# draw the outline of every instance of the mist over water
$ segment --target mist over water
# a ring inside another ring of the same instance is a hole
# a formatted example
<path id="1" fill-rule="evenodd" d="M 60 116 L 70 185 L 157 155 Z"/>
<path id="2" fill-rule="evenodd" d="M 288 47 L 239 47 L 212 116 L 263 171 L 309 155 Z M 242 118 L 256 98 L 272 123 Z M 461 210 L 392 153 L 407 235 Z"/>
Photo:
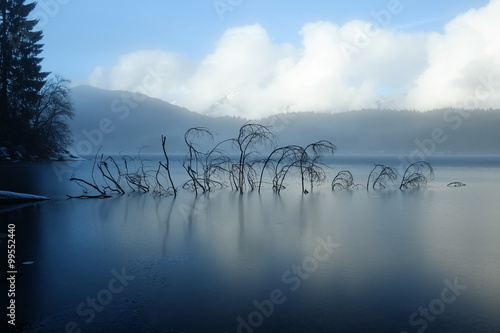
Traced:
<path id="1" fill-rule="evenodd" d="M 3 316 L 0 332 L 56 333 L 115 332 L 177 333 L 386 332 L 406 333 L 483 332 L 500 333 L 500 144 L 500 46 L 496 33 L 500 27 L 500 0 L 413 1 L 407 0 L 314 1 L 247 1 L 239 0 L 130 2 L 49 0 L 35 1 L 0 1 L 0 241 L 4 260 L 0 260 Z"/>
<path id="2" fill-rule="evenodd" d="M 286 189 L 278 196 L 267 183 L 259 194 L 255 191 L 242 194 L 226 189 L 198 195 L 183 189 L 176 198 L 134 193 L 101 200 L 66 200 L 65 194 L 78 194 L 81 189 L 66 181 L 58 182 L 50 164 L 2 166 L 2 188 L 51 196 L 54 200 L 0 213 L 4 225 L 16 220 L 19 262 L 34 261 L 19 268 L 18 283 L 19 321 L 29 325 L 32 332 L 64 332 L 67 323 L 73 323 L 83 331 L 200 332 L 357 332 L 375 331 L 396 332 L 452 332 L 497 332 L 500 328 L 500 283 L 498 201 L 500 194 L 500 164 L 497 157 L 431 157 L 437 177 L 426 188 L 416 191 L 398 191 L 396 185 L 385 190 L 331 191 L 330 182 L 315 187 L 307 196 L 301 194 L 299 181 L 290 178 Z M 351 170 L 357 183 L 365 183 L 373 161 L 398 166 L 398 156 L 338 156 L 330 161 L 329 182 L 339 170 Z M 79 165 L 78 175 L 84 178 L 90 175 L 91 160 Z M 179 185 L 186 176 L 175 162 L 174 179 Z M 457 188 L 446 187 L 452 181 L 462 181 L 468 186 Z M 88 298 L 102 301 L 96 309 L 89 305 Z"/>

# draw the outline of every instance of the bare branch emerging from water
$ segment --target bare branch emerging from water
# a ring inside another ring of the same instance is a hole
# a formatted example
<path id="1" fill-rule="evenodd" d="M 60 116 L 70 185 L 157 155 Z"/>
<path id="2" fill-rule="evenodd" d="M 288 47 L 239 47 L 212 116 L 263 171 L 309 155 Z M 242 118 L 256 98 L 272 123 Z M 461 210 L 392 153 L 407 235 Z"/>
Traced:
<path id="1" fill-rule="evenodd" d="M 423 161 L 419 161 L 412 164 L 407 167 L 403 176 L 399 189 L 403 190 L 406 189 L 418 189 L 425 186 L 430 181 L 434 179 L 434 171 L 431 165 L 427 162 Z"/>
<path id="2" fill-rule="evenodd" d="M 344 170 L 339 172 L 333 180 L 332 183 L 332 190 L 342 190 L 357 189 L 364 186 L 360 184 L 355 184 L 354 182 L 354 178 L 351 172 L 347 170 Z"/>
<path id="3" fill-rule="evenodd" d="M 260 191 L 263 180 L 264 173 L 267 169 L 272 179 L 272 186 L 273 190 L 279 193 L 284 187 L 284 181 L 291 168 L 298 167 L 298 163 L 302 155 L 303 147 L 292 145 L 290 146 L 275 148 L 263 162 L 263 166 L 260 175 L 258 188 L 260 193 Z"/>
<path id="4" fill-rule="evenodd" d="M 299 162 L 302 190 L 304 194 L 310 193 L 305 188 L 305 182 L 307 179 L 310 183 L 310 188 L 312 189 L 315 183 L 321 183 L 326 181 L 326 174 L 324 170 L 325 164 L 321 162 L 325 154 L 334 154 L 336 150 L 336 146 L 328 140 L 321 140 L 310 144 L 303 149 L 301 155 Z"/>
<path id="5" fill-rule="evenodd" d="M 160 162 L 161 167 L 162 165 L 166 171 L 168 176 L 169 182 L 173 191 L 175 197 L 177 194 L 177 190 L 173 182 L 171 175 L 170 168 L 169 159 L 168 155 L 166 151 L 166 136 L 163 135 L 161 136 L 162 140 L 162 147 L 164 155 L 166 160 L 166 164 L 162 164 L 164 163 Z"/>
<path id="6" fill-rule="evenodd" d="M 255 184 L 254 180 L 256 175 L 253 166 L 254 163 L 250 160 L 252 155 L 256 155 L 261 152 L 256 150 L 256 145 L 269 146 L 273 146 L 276 140 L 275 135 L 271 132 L 269 127 L 258 124 L 251 123 L 247 123 L 240 128 L 238 137 L 232 140 L 233 143 L 237 148 L 239 152 L 239 161 L 232 167 L 233 172 L 236 172 L 236 178 L 237 182 L 235 184 L 240 193 L 243 193 L 246 184 L 248 183 L 253 190 Z"/>
<path id="7" fill-rule="evenodd" d="M 379 164 L 375 164 L 374 168 L 371 171 L 368 177 L 367 182 L 366 189 L 368 190 L 370 187 L 370 181 L 372 189 L 384 189 L 389 182 L 394 182 L 398 177 L 396 168 Z"/>

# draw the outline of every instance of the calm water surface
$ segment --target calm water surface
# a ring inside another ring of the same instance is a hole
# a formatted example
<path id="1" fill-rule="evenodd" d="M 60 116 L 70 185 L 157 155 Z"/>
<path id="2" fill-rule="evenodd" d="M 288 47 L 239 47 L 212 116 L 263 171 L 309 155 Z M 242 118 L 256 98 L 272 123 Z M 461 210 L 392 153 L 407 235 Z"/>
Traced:
<path id="1" fill-rule="evenodd" d="M 0 206 L 3 234 L 9 223 L 15 223 L 18 266 L 16 293 L 18 327 L 32 332 L 270 332 L 500 332 L 500 158 L 484 158 L 434 158 L 436 179 L 424 190 L 402 192 L 393 188 L 381 191 L 331 191 L 329 183 L 315 188 L 309 195 L 301 195 L 299 185 L 290 180 L 288 188 L 278 196 L 267 186 L 260 194 L 252 192 L 241 195 L 225 189 L 201 196 L 182 189 L 176 198 L 134 194 L 102 200 L 66 200 L 65 193 L 78 194 L 80 189 L 67 181 L 59 182 L 50 163 L 2 166 L 0 188 L 49 196 L 54 200 L 15 209 Z M 364 183 L 371 168 L 371 161 L 397 164 L 398 160 L 391 157 L 367 158 L 339 157 L 333 160 L 331 176 L 344 169 L 352 170 L 357 182 Z M 84 161 L 76 175 L 86 177 L 92 164 Z M 465 182 L 467 187 L 450 188 L 445 185 L 453 181 Z M 173 179 L 184 180 L 181 168 L 176 168 Z"/>

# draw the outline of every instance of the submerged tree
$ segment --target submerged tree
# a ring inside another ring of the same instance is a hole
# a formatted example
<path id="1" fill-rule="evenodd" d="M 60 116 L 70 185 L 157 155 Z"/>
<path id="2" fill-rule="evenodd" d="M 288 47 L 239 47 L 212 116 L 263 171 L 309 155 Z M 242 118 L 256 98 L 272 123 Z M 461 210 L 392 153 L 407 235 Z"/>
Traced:
<path id="1" fill-rule="evenodd" d="M 387 166 L 380 164 L 375 164 L 374 168 L 371 171 L 368 177 L 366 187 L 367 191 L 370 187 L 370 182 L 372 189 L 384 189 L 387 185 L 388 182 L 393 182 L 398 179 L 397 170 L 393 167 Z"/>
<path id="2" fill-rule="evenodd" d="M 161 137 L 162 143 L 162 148 L 166 162 L 164 165 L 161 161 L 160 166 L 164 168 L 167 172 L 168 180 L 174 195 L 175 197 L 177 194 L 177 189 L 175 186 L 171 176 L 170 163 L 168 155 L 166 149 L 166 140 L 167 140 L 166 136 L 162 135 Z"/>
<path id="3" fill-rule="evenodd" d="M 213 148 L 205 155 L 204 172 L 204 179 L 208 192 L 214 187 L 225 187 L 227 186 L 224 178 L 231 175 L 230 169 L 231 165 L 231 159 L 218 147 L 224 143 L 228 141 L 226 140 L 217 145 Z"/>
<path id="4" fill-rule="evenodd" d="M 206 142 L 214 141 L 214 133 L 206 127 L 195 127 L 188 130 L 185 134 L 185 142 L 189 150 L 187 155 L 183 162 L 183 166 L 191 179 L 182 186 L 185 188 L 192 188 L 197 194 L 200 189 L 202 192 L 209 191 L 214 187 L 222 187 L 226 186 L 223 179 L 226 175 L 230 174 L 229 170 L 230 160 L 219 147 L 230 140 L 224 140 L 206 152 L 202 151 L 201 145 L 196 142 L 198 140 Z"/>
<path id="5" fill-rule="evenodd" d="M 207 191 L 204 185 L 204 180 L 199 178 L 200 171 L 204 169 L 203 164 L 205 159 L 204 158 L 205 153 L 202 152 L 200 147 L 195 142 L 196 139 L 200 140 L 213 140 L 213 133 L 208 128 L 202 127 L 195 127 L 187 130 L 184 136 L 184 140 L 188 148 L 188 154 L 183 163 L 183 166 L 190 177 L 190 181 L 184 185 L 192 187 L 197 194 L 199 187 L 203 192 Z"/>
<path id="6" fill-rule="evenodd" d="M 282 147 L 274 149 L 263 162 L 263 166 L 261 170 L 258 187 L 260 191 L 263 180 L 264 173 L 266 170 L 270 173 L 272 180 L 272 186 L 273 190 L 279 193 L 284 187 L 284 181 L 289 172 L 294 168 L 298 167 L 299 162 L 302 155 L 303 149 L 302 147 L 294 145 Z"/>
<path id="7" fill-rule="evenodd" d="M 255 161 L 250 160 L 252 155 L 257 155 L 261 152 L 256 149 L 256 145 L 269 146 L 274 145 L 276 138 L 274 134 L 270 131 L 269 127 L 263 125 L 251 123 L 247 123 L 240 128 L 238 137 L 231 140 L 238 150 L 239 152 L 239 158 L 236 164 L 234 164 L 232 168 L 234 182 L 237 190 L 242 194 L 247 183 L 253 189 L 255 186 L 257 173 L 255 169 L 254 170 Z"/>
<path id="8" fill-rule="evenodd" d="M 332 190 L 341 190 L 356 189 L 360 187 L 363 187 L 363 185 L 354 183 L 354 178 L 351 172 L 347 170 L 342 170 L 344 171 L 340 171 L 332 181 Z"/>
<path id="9" fill-rule="evenodd" d="M 305 180 L 309 181 L 311 190 L 312 190 L 314 183 L 323 183 L 326 179 L 326 174 L 324 170 L 325 164 L 321 161 L 326 154 L 334 154 L 336 150 L 335 145 L 329 141 L 325 140 L 322 140 L 308 145 L 302 150 L 299 162 L 299 170 L 301 178 L 302 193 L 307 194 L 308 192 L 305 188 Z"/>
<path id="10" fill-rule="evenodd" d="M 95 155 L 94 161 L 91 172 L 91 180 L 86 180 L 81 178 L 77 178 L 74 174 L 69 180 L 77 184 L 82 190 L 82 195 L 76 196 L 67 195 L 68 198 L 77 198 L 81 199 L 94 198 L 106 198 L 110 197 L 105 188 L 96 180 L 95 175 L 95 170 L 98 163 L 97 158 L 100 148 Z M 100 194 L 93 194 L 92 191 L 93 190 Z"/>
<path id="11" fill-rule="evenodd" d="M 139 151 L 138 158 L 140 162 L 138 167 L 135 162 L 135 158 L 132 158 L 131 156 L 120 154 L 123 163 L 123 167 L 120 167 L 118 163 L 111 157 L 113 162 L 120 173 L 120 176 L 124 178 L 129 188 L 133 191 L 137 191 L 145 193 L 149 192 L 151 189 L 151 182 L 149 178 L 151 178 L 151 171 L 146 168 L 143 160 L 141 156 L 141 151 Z M 161 192 L 155 192 L 156 195 L 161 195 Z"/>
<path id="12" fill-rule="evenodd" d="M 66 195 L 70 198 L 107 198 L 116 194 L 121 195 L 126 193 L 127 187 L 133 192 L 151 193 L 155 196 L 173 195 L 176 196 L 177 190 L 174 186 L 170 172 L 170 165 L 168 156 L 165 149 L 166 137 L 162 136 L 162 142 L 166 163 L 158 162 L 157 166 L 150 165 L 146 165 L 139 152 L 138 158 L 139 162 L 137 163 L 134 158 L 127 155 L 120 155 L 121 160 L 118 160 L 111 156 L 106 157 L 102 153 L 98 160 L 99 150 L 95 157 L 90 177 L 91 179 L 87 180 L 73 176 L 69 180 L 74 182 L 82 188 L 83 194 L 78 196 L 74 196 Z"/>
<path id="13" fill-rule="evenodd" d="M 280 192 L 284 187 L 284 181 L 287 175 L 291 172 L 296 172 L 300 175 L 302 191 L 305 194 L 309 193 L 305 188 L 305 184 L 308 180 L 311 190 L 315 184 L 323 183 L 326 179 L 326 173 L 324 169 L 328 166 L 321 161 L 326 154 L 333 154 L 336 149 L 335 145 L 326 140 L 322 140 L 303 147 L 294 145 L 276 148 L 267 158 L 263 160 L 263 166 L 260 175 L 258 188 L 260 190 L 263 180 L 263 175 L 266 170 L 270 172 L 272 179 L 273 190 Z"/>
<path id="14" fill-rule="evenodd" d="M 403 176 L 399 189 L 417 189 L 426 185 L 429 181 L 434 179 L 434 171 L 431 165 L 427 162 L 423 161 L 419 161 L 412 164 L 407 167 Z"/>

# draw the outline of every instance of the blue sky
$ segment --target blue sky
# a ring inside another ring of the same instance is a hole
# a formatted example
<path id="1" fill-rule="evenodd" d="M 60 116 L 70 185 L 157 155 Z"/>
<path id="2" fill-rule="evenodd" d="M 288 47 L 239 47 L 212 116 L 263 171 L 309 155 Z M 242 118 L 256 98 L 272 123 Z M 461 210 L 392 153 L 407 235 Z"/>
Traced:
<path id="1" fill-rule="evenodd" d="M 434 33 L 444 34 L 446 25 L 460 15 L 473 9 L 487 6 L 491 2 L 487 0 L 445 0 L 441 1 L 423 0 L 370 0 L 337 1 L 331 0 L 287 1 L 251 0 L 203 0 L 181 1 L 150 0 L 139 2 L 130 2 L 114 0 L 39 0 L 39 5 L 32 15 L 41 19 L 40 26 L 45 34 L 44 69 L 61 75 L 79 84 L 89 83 L 89 79 L 97 68 L 110 70 L 117 66 L 123 57 L 139 51 L 160 51 L 177 54 L 186 62 L 192 62 L 197 69 L 212 54 L 216 53 L 226 33 L 232 29 L 258 25 L 259 29 L 244 33 L 259 34 L 263 31 L 271 44 L 276 46 L 288 44 L 294 48 L 291 53 L 304 51 L 304 26 L 320 21 L 327 22 L 336 27 L 348 27 L 350 22 L 374 22 L 373 13 L 385 12 L 394 3 L 401 7 L 402 11 L 390 17 L 390 23 L 382 27 L 384 31 L 413 37 L 425 34 L 430 37 Z M 398 90 L 396 86 L 385 83 L 369 88 L 378 92 Z M 172 101 L 179 95 L 164 92 L 162 96 L 155 91 L 154 96 Z M 220 91 L 220 97 L 233 92 L 242 92 L 242 86 Z M 200 112 L 207 111 L 208 99 L 203 106 L 188 105 Z M 187 82 L 192 80 L 186 76 L 178 81 L 192 89 Z M 355 78 L 359 89 L 367 80 Z M 96 85 L 105 88 L 118 88 L 112 85 L 101 83 Z"/>
<path id="2" fill-rule="evenodd" d="M 278 43 L 289 42 L 299 46 L 301 41 L 299 31 L 305 23 L 323 20 L 341 25 L 353 19 L 372 20 L 371 12 L 386 9 L 388 0 L 365 0 L 343 1 L 321 0 L 294 1 L 286 0 L 271 1 L 267 0 L 233 0 L 232 3 L 242 2 L 234 7 L 228 4 L 232 1 L 220 0 L 234 9 L 223 13 L 222 21 L 215 8 L 213 0 L 193 0 L 189 1 L 169 0 L 150 0 L 139 2 L 112 0 L 67 0 L 58 2 L 58 0 L 39 0 L 39 7 L 33 12 L 37 17 L 39 12 L 47 14 L 42 21 L 45 38 L 45 66 L 49 70 L 75 80 L 85 80 L 95 66 L 102 65 L 112 65 L 122 54 L 143 49 L 163 49 L 184 54 L 189 58 L 197 60 L 213 51 L 215 44 L 226 29 L 237 26 L 259 23 L 267 30 L 272 39 Z M 445 23 L 457 15 L 471 8 L 483 6 L 489 2 L 485 0 L 446 0 L 442 1 L 424 0 L 400 0 L 404 8 L 402 13 L 394 17 L 394 29 L 406 31 L 442 31 Z M 59 7 L 57 11 L 47 10 L 42 7 L 45 3 L 51 8 L 56 8 L 54 2 Z"/>

